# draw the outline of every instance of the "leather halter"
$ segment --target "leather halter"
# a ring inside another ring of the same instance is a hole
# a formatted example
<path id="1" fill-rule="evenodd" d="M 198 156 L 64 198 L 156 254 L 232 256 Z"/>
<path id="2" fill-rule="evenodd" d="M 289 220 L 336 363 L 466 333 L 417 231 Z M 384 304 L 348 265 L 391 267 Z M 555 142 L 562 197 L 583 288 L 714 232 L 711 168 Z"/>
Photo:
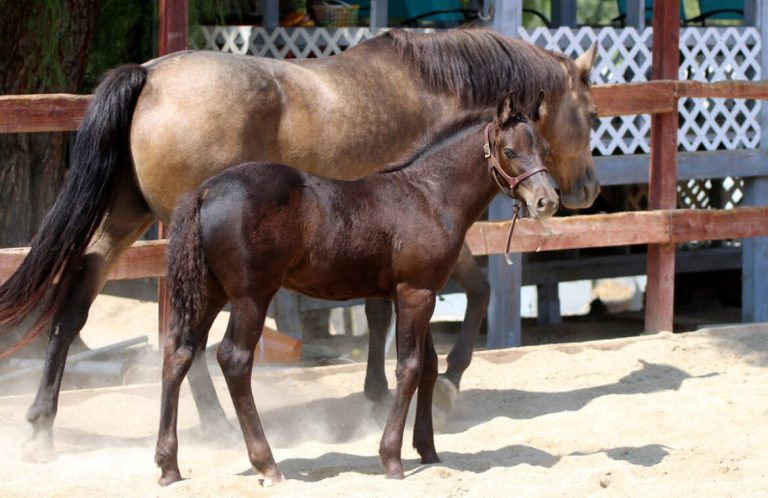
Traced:
<path id="1" fill-rule="evenodd" d="M 513 203 L 512 223 L 510 229 L 507 239 L 504 256 L 507 264 L 513 265 L 510 255 L 511 240 L 519 213 L 522 207 L 525 207 L 525 202 L 517 197 L 515 191 L 517 186 L 532 175 L 539 173 L 548 173 L 548 169 L 544 166 L 537 167 L 524 172 L 516 176 L 511 176 L 504 171 L 495 155 L 495 145 L 491 147 L 490 132 L 493 122 L 487 124 L 484 130 L 484 142 L 483 147 L 484 155 L 487 161 L 488 173 L 501 191 L 503 193 L 512 199 Z"/>

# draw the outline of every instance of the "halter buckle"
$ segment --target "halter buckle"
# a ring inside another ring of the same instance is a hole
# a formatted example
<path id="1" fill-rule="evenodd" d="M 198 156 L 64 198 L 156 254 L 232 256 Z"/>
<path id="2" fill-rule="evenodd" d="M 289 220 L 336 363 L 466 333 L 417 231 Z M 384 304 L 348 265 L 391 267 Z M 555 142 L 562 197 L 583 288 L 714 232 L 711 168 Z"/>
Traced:
<path id="1" fill-rule="evenodd" d="M 484 156 L 486 159 L 490 157 L 491 155 L 491 151 L 490 144 L 486 143 L 483 146 Z"/>

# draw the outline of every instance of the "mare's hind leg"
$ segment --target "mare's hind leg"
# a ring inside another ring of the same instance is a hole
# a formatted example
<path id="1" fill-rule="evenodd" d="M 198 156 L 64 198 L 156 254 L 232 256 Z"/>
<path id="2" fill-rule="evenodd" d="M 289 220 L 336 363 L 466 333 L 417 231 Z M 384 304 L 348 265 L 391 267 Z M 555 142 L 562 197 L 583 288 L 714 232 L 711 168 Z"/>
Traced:
<path id="1" fill-rule="evenodd" d="M 389 391 L 384 367 L 386 334 L 392 318 L 392 304 L 388 300 L 368 298 L 365 302 L 365 311 L 369 329 L 369 345 L 367 366 L 364 384 L 365 397 L 374 402 L 380 402 L 388 397 Z"/>
<path id="2" fill-rule="evenodd" d="M 251 383 L 251 375 L 255 349 L 262 334 L 263 326 L 269 301 L 272 296 L 271 294 L 260 299 L 238 298 L 231 301 L 232 310 L 227 331 L 216 354 L 225 377 L 245 440 L 250 461 L 254 468 L 263 475 L 263 485 L 268 486 L 274 482 L 282 481 L 283 476 L 276 464 L 264 432 L 254 401 Z"/>
<path id="3" fill-rule="evenodd" d="M 439 376 L 435 390 L 434 400 L 436 413 L 439 419 L 444 419 L 451 411 L 458 392 L 462 376 L 470 364 L 475 342 L 480 328 L 486 315 L 490 296 L 490 288 L 486 278 L 465 243 L 462 248 L 459 258 L 450 277 L 459 284 L 467 293 L 467 307 L 458 338 L 447 358 L 447 371 Z"/>
<path id="4" fill-rule="evenodd" d="M 72 342 L 85 324 L 90 306 L 103 285 L 109 270 L 117 259 L 150 224 L 152 217 L 136 188 L 131 186 L 119 190 L 111 215 L 103 226 L 98 237 L 93 240 L 80 264 L 79 273 L 63 304 L 53 319 L 41 382 L 35 400 L 28 410 L 27 419 L 33 427 L 33 435 L 24 447 L 25 458 L 36 461 L 49 460 L 53 455 L 52 428 L 57 411 L 58 399 L 68 350 Z"/>
<path id="5" fill-rule="evenodd" d="M 424 349 L 424 362 L 419 383 L 417 395 L 417 407 L 414 425 L 413 440 L 413 445 L 421 457 L 421 462 L 425 464 L 436 463 L 440 461 L 436 452 L 434 442 L 434 435 L 432 415 L 432 406 L 433 392 L 438 375 L 438 361 L 431 333 L 427 330 Z"/>
<path id="6" fill-rule="evenodd" d="M 203 349 L 212 322 L 226 302 L 226 297 L 215 286 L 208 284 L 207 289 L 207 299 L 206 308 L 201 319 L 187 330 L 182 330 L 175 326 L 164 339 L 163 351 L 162 388 L 160 422 L 154 462 L 162 469 L 159 484 L 165 486 L 181 479 L 177 458 L 178 452 L 177 422 L 180 386 L 196 357 L 197 352 Z M 198 405 L 200 400 L 195 396 L 195 400 Z"/>

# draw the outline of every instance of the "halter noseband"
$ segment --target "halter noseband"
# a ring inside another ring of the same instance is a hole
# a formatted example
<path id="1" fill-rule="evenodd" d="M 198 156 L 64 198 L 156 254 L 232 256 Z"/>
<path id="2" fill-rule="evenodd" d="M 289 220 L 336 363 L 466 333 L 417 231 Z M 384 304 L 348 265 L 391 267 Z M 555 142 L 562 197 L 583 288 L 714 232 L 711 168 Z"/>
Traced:
<path id="1" fill-rule="evenodd" d="M 507 239 L 504 256 L 507 264 L 512 265 L 513 263 L 510 257 L 510 249 L 512 236 L 521 207 L 525 207 L 525 202 L 517 197 L 515 191 L 518 185 L 531 176 L 537 173 L 548 173 L 548 169 L 544 166 L 537 167 L 522 173 L 516 176 L 511 176 L 504 171 L 494 153 L 495 147 L 491 147 L 490 132 L 493 122 L 487 124 L 484 130 L 484 142 L 483 146 L 484 156 L 487 161 L 488 172 L 502 193 L 511 198 L 513 202 L 512 222 Z M 507 184 L 505 186 L 502 181 Z"/>

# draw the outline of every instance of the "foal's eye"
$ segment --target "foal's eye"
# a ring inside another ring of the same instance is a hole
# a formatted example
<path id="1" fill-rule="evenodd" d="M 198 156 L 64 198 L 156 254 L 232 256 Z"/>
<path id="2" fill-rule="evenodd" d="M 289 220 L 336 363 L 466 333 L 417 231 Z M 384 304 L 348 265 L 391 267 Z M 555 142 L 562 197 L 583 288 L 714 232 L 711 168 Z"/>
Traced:
<path id="1" fill-rule="evenodd" d="M 518 157 L 518 154 L 514 151 L 513 150 L 508 148 L 504 148 L 503 151 L 507 159 L 512 159 Z"/>

